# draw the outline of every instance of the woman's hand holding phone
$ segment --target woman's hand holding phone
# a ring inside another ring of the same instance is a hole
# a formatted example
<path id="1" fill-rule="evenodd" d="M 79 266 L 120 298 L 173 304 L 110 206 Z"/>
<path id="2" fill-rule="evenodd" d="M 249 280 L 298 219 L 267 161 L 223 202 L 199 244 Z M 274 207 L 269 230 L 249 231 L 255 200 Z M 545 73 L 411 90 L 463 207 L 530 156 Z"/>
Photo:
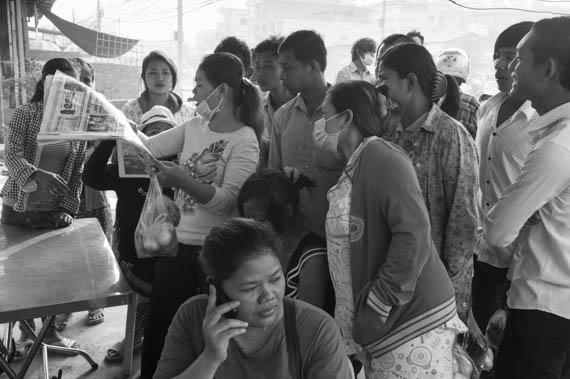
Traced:
<path id="1" fill-rule="evenodd" d="M 219 365 L 227 359 L 227 350 L 230 339 L 234 337 L 245 333 L 248 323 L 234 318 L 229 318 L 223 317 L 226 313 L 239 307 L 239 301 L 232 301 L 224 303 L 220 305 L 216 305 L 216 289 L 214 285 L 210 284 L 210 289 L 205 317 L 203 321 L 202 329 L 205 342 L 205 348 L 203 354 L 206 359 Z"/>

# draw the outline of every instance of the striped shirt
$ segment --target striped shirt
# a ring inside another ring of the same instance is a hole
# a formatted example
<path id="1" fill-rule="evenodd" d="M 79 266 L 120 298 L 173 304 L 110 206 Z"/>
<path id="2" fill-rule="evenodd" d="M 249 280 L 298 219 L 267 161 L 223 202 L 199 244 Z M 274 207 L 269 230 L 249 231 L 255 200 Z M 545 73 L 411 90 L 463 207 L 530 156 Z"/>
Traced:
<path id="1" fill-rule="evenodd" d="M 42 170 L 60 175 L 62 174 L 71 148 L 71 141 L 59 141 L 54 143 L 40 144 L 37 151 L 35 165 Z M 51 211 L 57 208 L 56 203 L 56 197 L 50 195 L 46 188 L 39 187 L 36 191 L 29 193 L 25 206 L 26 210 L 31 211 Z"/>
<path id="2" fill-rule="evenodd" d="M 326 258 L 327 253 L 326 246 L 326 242 L 323 238 L 312 233 L 310 233 L 302 239 L 296 249 L 291 256 L 288 263 L 286 277 L 286 288 L 285 292 L 286 296 L 297 299 L 298 297 L 299 285 L 301 272 L 304 264 L 312 258 L 320 256 Z"/>
<path id="3" fill-rule="evenodd" d="M 475 138 L 477 131 L 478 126 L 477 123 L 477 113 L 480 106 L 479 102 L 476 98 L 471 95 L 460 92 L 460 101 L 458 115 L 457 119 L 467 130 L 472 137 Z"/>
<path id="4" fill-rule="evenodd" d="M 10 174 L 1 192 L 4 201 L 13 205 L 14 210 L 18 212 L 26 212 L 25 201 L 26 195 L 21 188 L 30 181 L 30 176 L 38 170 L 34 162 L 38 161 L 37 155 L 38 145 L 37 136 L 40 129 L 43 113 L 43 101 L 26 104 L 15 110 L 9 123 L 9 130 L 5 148 L 5 164 Z M 65 195 L 57 196 L 55 206 L 64 210 L 72 215 L 76 214 L 79 208 L 80 196 L 82 185 L 81 177 L 87 143 L 75 141 L 70 144 L 69 156 L 60 176 L 68 183 L 69 190 Z"/>

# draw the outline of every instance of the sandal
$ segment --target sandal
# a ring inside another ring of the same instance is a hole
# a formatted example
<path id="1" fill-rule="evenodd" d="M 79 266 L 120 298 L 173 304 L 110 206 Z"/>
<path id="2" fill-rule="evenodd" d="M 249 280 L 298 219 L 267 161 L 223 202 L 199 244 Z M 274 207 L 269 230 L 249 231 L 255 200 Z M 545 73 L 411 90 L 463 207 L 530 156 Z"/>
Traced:
<path id="1" fill-rule="evenodd" d="M 12 362 L 19 362 L 23 360 L 27 357 L 28 352 L 33 343 L 34 342 L 30 339 L 26 339 L 28 340 L 20 341 L 16 341 L 15 344 L 15 353 Z"/>
<path id="2" fill-rule="evenodd" d="M 116 343 L 110 348 L 107 350 L 104 360 L 110 362 L 119 362 L 123 360 L 124 340 Z M 139 349 L 142 345 L 142 340 L 135 341 L 133 350 Z"/>
<path id="3" fill-rule="evenodd" d="M 104 322 L 104 316 L 103 309 L 99 308 L 97 309 L 93 309 L 88 311 L 87 318 L 87 325 L 96 325 L 101 323 Z"/>
<path id="4" fill-rule="evenodd" d="M 65 337 L 61 337 L 61 339 L 56 341 L 45 341 L 43 342 L 47 345 L 58 347 L 62 347 L 64 348 L 80 350 L 81 346 L 75 341 L 71 339 Z M 55 350 L 52 352 L 56 353 L 55 352 L 65 355 L 78 355 L 80 351 L 61 351 Z"/>

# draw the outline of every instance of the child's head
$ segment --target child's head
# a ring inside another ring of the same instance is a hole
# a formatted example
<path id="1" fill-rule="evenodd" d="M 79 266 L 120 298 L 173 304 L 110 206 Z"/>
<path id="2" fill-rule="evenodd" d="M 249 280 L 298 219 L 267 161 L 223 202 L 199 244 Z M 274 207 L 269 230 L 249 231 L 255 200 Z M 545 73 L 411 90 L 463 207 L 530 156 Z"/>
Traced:
<path id="1" fill-rule="evenodd" d="M 160 105 L 156 105 L 143 115 L 141 119 L 141 123 L 139 126 L 139 130 L 143 133 L 148 136 L 152 136 L 160 133 L 177 125 L 177 123 L 172 113 L 169 109 L 165 107 Z"/>
<path id="2" fill-rule="evenodd" d="M 90 87 L 94 87 L 94 83 L 95 79 L 94 74 L 94 69 L 92 65 L 88 62 L 82 59 L 77 57 L 78 58 L 71 58 L 70 60 L 74 66 L 79 75 L 79 80 L 83 83 Z"/>
<path id="3" fill-rule="evenodd" d="M 277 233 L 281 233 L 285 225 L 293 221 L 298 209 L 300 197 L 300 190 L 314 186 L 314 183 L 308 178 L 302 174 L 297 177 L 292 173 L 288 176 L 282 170 L 272 169 L 265 169 L 250 176 L 243 185 L 238 195 L 238 207 L 240 215 L 245 217 L 252 218 L 269 226 Z"/>

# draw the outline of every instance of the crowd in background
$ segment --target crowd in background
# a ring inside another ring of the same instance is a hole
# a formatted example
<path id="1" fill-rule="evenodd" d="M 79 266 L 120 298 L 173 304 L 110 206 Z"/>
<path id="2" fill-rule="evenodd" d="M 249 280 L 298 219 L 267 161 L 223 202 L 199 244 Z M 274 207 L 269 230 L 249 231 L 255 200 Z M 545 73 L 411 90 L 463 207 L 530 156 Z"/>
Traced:
<path id="1" fill-rule="evenodd" d="M 112 243 L 124 275 L 138 296 L 134 347 L 142 347 L 141 378 L 352 378 L 362 370 L 366 378 L 460 378 L 455 346 L 472 319 L 483 334 L 496 311 L 508 311 L 503 337 L 495 351 L 494 367 L 487 378 L 570 378 L 570 181 L 570 17 L 514 24 L 498 35 L 493 50 L 498 95 L 478 99 L 460 90 L 469 77 L 469 52 L 450 48 L 431 56 L 419 31 L 390 35 L 378 44 L 371 38 L 358 39 L 351 49 L 351 63 L 339 71 L 334 85 L 326 82 L 327 50 L 319 33 L 301 29 L 286 36 L 270 36 L 252 49 L 235 37 L 225 38 L 198 66 L 191 105 L 174 92 L 178 72 L 172 59 L 156 50 L 144 58 L 141 75 L 145 90 L 121 109 L 137 126 L 138 136 L 151 153 L 163 162 L 154 168 L 168 204 L 178 209 L 176 232 L 179 247 L 176 257 L 138 258 L 133 238 L 150 180 L 120 177 L 114 151 L 115 141 L 37 143 L 43 110 L 43 81 L 58 70 L 92 86 L 96 76 L 88 62 L 58 58 L 47 61 L 31 102 L 16 110 L 10 122 L 5 152 L 9 177 L 2 191 L 2 224 L 36 228 L 68 227 L 76 217 L 96 217 Z M 78 342 L 62 336 L 68 317 L 60 314 L 46 335 L 46 343 L 79 348 Z M 106 360 L 123 360 L 123 340 L 108 348 Z M 117 192 L 114 231 L 108 202 L 102 190 Z M 31 340 L 22 330 L 17 357 L 24 357 Z M 89 310 L 88 324 L 104 322 L 103 309 Z"/>

